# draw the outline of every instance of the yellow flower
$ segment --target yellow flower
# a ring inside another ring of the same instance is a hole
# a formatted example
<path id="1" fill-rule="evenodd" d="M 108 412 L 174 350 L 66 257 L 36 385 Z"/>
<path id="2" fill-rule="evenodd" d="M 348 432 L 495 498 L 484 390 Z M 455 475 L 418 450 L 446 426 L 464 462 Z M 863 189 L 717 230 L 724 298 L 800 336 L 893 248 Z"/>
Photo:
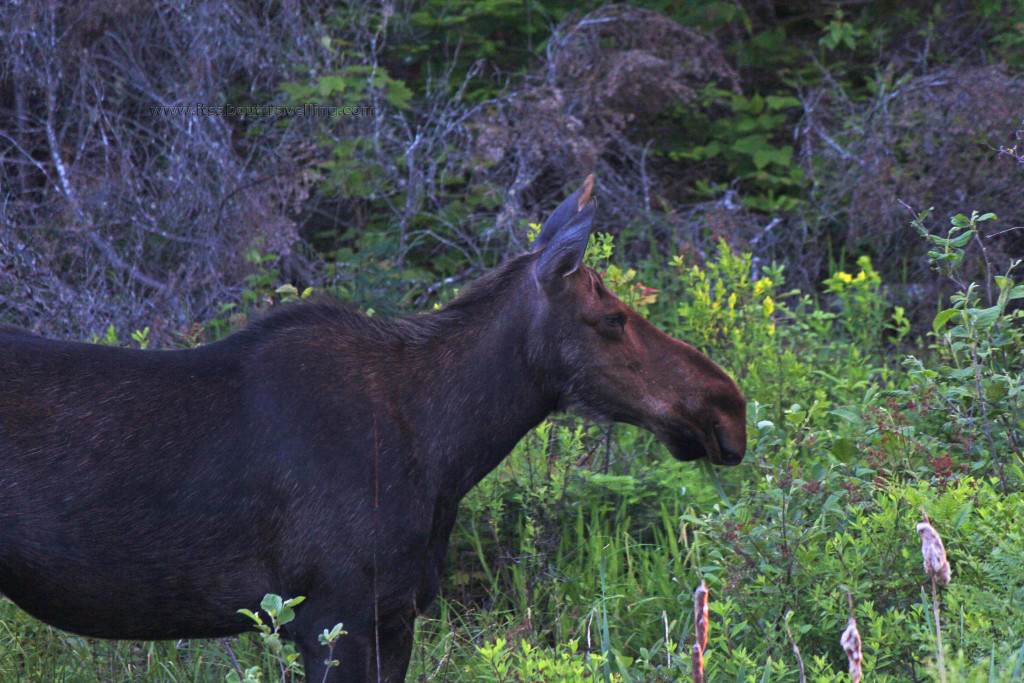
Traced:
<path id="1" fill-rule="evenodd" d="M 540 223 L 528 223 L 528 231 L 527 238 L 529 243 L 532 245 L 536 238 L 539 234 L 541 229 L 541 224 Z"/>
<path id="2" fill-rule="evenodd" d="M 852 276 L 845 272 L 842 271 L 836 274 L 836 278 L 845 283 L 851 283 L 853 280 Z"/>
<path id="3" fill-rule="evenodd" d="M 765 292 L 770 290 L 773 285 L 772 279 L 766 277 L 761 279 L 754 283 L 754 295 L 755 297 L 759 296 Z"/>
<path id="4" fill-rule="evenodd" d="M 734 310 L 737 300 L 737 296 L 735 292 L 730 294 L 728 301 L 728 306 L 730 310 Z"/>
<path id="5" fill-rule="evenodd" d="M 771 297 L 766 297 L 763 302 L 763 310 L 766 317 L 770 316 L 773 312 L 775 308 L 773 300 Z"/>
<path id="6" fill-rule="evenodd" d="M 862 281 L 866 279 L 866 275 L 865 271 L 862 270 L 857 276 L 854 280 L 854 282 L 857 282 Z"/>

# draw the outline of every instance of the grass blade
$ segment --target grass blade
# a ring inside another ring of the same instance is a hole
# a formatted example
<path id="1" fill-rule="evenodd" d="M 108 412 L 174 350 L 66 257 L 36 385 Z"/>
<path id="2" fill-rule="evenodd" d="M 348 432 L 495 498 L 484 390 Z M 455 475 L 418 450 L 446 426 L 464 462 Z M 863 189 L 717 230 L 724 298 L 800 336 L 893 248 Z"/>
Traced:
<path id="1" fill-rule="evenodd" d="M 698 461 L 703 474 L 711 481 L 713 487 L 728 508 L 732 508 L 733 506 L 725 492 L 716 469 L 705 458 Z"/>
<path id="2" fill-rule="evenodd" d="M 605 683 L 611 683 L 611 673 L 610 660 L 612 656 L 610 645 L 610 638 L 607 615 L 606 602 L 607 591 L 606 590 L 606 555 L 602 552 L 600 558 L 600 572 L 601 590 L 602 596 L 601 605 L 602 625 L 601 623 L 602 654 L 604 655 L 603 672 Z"/>
<path id="3" fill-rule="evenodd" d="M 1024 641 L 1019 651 L 1016 663 L 1011 679 L 1011 683 L 1016 683 L 1021 680 L 1022 668 L 1024 665 Z"/>

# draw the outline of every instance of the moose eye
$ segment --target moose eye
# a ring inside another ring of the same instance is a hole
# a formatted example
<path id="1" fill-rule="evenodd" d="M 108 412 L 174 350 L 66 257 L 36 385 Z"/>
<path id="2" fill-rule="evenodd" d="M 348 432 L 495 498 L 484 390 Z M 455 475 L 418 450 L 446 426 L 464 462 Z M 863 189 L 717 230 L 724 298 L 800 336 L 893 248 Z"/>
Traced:
<path id="1" fill-rule="evenodd" d="M 606 327 L 613 329 L 620 330 L 624 329 L 626 322 L 626 316 L 622 313 L 617 313 L 615 314 L 604 316 L 604 323 Z"/>

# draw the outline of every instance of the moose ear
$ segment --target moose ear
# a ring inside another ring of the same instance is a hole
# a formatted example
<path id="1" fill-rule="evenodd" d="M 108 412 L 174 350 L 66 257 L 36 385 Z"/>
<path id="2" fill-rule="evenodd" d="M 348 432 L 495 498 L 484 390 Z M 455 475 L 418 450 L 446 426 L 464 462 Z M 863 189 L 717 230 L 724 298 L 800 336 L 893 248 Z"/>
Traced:
<path id="1" fill-rule="evenodd" d="M 551 286 L 577 269 L 582 261 L 589 239 L 594 212 L 594 203 L 589 203 L 567 221 L 544 248 L 537 263 L 536 274 L 538 281 L 546 286 Z"/>
<path id="2" fill-rule="evenodd" d="M 564 227 L 571 218 L 582 210 L 589 202 L 594 182 L 594 175 L 590 173 L 585 180 L 582 186 L 578 189 L 558 206 L 544 223 L 534 243 L 534 251 L 541 251 L 549 244 L 554 236 Z"/>

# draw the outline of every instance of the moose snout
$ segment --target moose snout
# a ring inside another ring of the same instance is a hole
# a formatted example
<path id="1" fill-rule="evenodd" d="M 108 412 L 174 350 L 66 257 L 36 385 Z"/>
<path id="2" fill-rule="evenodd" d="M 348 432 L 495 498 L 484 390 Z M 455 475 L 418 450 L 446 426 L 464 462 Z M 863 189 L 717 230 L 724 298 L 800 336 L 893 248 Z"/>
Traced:
<path id="1" fill-rule="evenodd" d="M 719 457 L 723 465 L 732 466 L 740 464 L 745 456 L 746 446 L 746 429 L 742 426 L 737 430 L 731 429 L 720 423 L 716 423 L 713 430 L 718 445 Z M 738 430 L 737 434 L 732 434 Z"/>

